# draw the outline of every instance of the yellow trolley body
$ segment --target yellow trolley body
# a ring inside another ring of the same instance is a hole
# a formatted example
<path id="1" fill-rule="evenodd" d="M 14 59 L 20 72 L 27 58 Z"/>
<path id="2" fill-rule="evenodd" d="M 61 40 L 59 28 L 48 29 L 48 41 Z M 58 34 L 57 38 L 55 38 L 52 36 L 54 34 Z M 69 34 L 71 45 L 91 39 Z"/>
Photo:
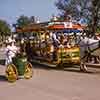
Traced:
<path id="1" fill-rule="evenodd" d="M 58 63 L 62 62 L 63 63 L 68 63 L 75 64 L 79 64 L 80 62 L 80 48 L 77 46 L 73 46 L 75 47 L 67 48 L 63 47 L 65 48 L 59 48 L 58 51 Z"/>

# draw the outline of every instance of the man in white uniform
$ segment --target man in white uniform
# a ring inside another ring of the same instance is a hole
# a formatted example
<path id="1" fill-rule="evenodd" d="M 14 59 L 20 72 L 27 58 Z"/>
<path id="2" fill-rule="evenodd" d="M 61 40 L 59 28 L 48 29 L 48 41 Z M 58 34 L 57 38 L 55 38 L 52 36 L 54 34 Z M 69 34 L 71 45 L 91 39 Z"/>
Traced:
<path id="1" fill-rule="evenodd" d="M 10 42 L 12 43 L 8 43 L 6 49 L 5 48 L 6 56 L 6 62 L 5 63 L 6 65 L 12 63 L 12 58 L 15 57 L 16 53 L 18 52 L 18 48 L 13 44 L 15 43 Z"/>

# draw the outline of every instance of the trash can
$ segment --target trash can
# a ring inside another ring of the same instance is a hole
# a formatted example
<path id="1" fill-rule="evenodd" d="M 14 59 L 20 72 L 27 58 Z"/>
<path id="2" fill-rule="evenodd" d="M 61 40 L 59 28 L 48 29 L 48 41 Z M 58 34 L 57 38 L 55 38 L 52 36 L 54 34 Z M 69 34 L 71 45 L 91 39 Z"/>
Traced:
<path id="1" fill-rule="evenodd" d="M 19 77 L 20 76 L 24 75 L 25 71 L 25 66 L 27 62 L 27 58 L 25 57 L 14 57 L 13 59 L 13 63 L 16 67 L 18 72 Z"/>

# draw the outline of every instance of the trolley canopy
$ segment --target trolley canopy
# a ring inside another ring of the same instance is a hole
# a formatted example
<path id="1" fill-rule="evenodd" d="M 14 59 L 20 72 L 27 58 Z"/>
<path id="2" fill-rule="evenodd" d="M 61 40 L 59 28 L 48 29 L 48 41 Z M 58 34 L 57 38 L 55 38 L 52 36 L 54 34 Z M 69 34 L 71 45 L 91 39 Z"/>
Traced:
<path id="1" fill-rule="evenodd" d="M 26 26 L 21 28 L 19 27 L 16 28 L 16 32 L 26 32 L 39 31 L 44 31 L 48 30 L 53 31 L 59 31 L 57 30 L 62 31 L 65 33 L 69 33 L 73 32 L 77 33 L 82 31 L 85 27 L 86 26 L 82 26 L 82 25 L 78 23 L 66 22 L 45 22 L 41 23 L 36 23 L 30 24 Z"/>
<path id="2" fill-rule="evenodd" d="M 53 24 L 55 25 L 50 25 L 49 24 L 48 29 L 53 30 L 67 30 L 68 28 L 68 32 L 70 30 L 72 30 L 76 32 L 76 30 L 83 30 L 84 26 L 83 26 L 79 24 L 65 25 L 67 24 Z"/>
<path id="3" fill-rule="evenodd" d="M 47 27 L 48 22 L 44 22 L 46 23 L 33 23 L 21 28 L 22 27 L 17 27 L 16 30 L 16 32 L 26 32 L 39 31 L 45 31 L 46 29 L 46 25 Z"/>

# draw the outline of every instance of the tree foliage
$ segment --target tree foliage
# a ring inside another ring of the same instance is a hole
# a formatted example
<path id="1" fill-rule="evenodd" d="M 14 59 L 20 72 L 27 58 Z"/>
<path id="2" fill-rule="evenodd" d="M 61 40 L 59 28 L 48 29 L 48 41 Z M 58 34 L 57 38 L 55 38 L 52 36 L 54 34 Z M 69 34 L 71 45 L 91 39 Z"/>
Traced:
<path id="1" fill-rule="evenodd" d="M 0 41 L 1 43 L 4 39 L 5 41 L 6 36 L 9 35 L 10 35 L 11 31 L 10 26 L 6 21 L 0 19 Z"/>
<path id="2" fill-rule="evenodd" d="M 81 19 L 86 19 L 87 21 L 88 27 L 89 25 L 89 29 L 91 32 L 93 36 L 94 34 L 96 30 L 96 29 L 100 23 L 100 0 L 57 0 L 55 4 L 58 9 L 59 9 L 60 13 L 60 15 L 64 18 L 68 17 L 69 15 L 73 16 L 71 17 L 77 20 L 77 21 Z"/>
<path id="3" fill-rule="evenodd" d="M 30 22 L 29 18 L 27 16 L 21 15 L 17 20 L 16 26 L 17 24 L 17 26 L 22 28 L 23 27 L 29 24 Z"/>
<path id="4" fill-rule="evenodd" d="M 2 20 L 0 20 L 0 35 L 6 35 L 10 33 L 11 31 L 10 26 L 6 21 Z"/>
<path id="5" fill-rule="evenodd" d="M 19 16 L 19 18 L 17 20 L 16 24 L 12 25 L 15 27 L 17 24 L 17 27 L 23 28 L 24 26 L 28 26 L 27 25 L 35 22 L 35 17 L 33 16 L 29 17 L 23 15 Z"/>

